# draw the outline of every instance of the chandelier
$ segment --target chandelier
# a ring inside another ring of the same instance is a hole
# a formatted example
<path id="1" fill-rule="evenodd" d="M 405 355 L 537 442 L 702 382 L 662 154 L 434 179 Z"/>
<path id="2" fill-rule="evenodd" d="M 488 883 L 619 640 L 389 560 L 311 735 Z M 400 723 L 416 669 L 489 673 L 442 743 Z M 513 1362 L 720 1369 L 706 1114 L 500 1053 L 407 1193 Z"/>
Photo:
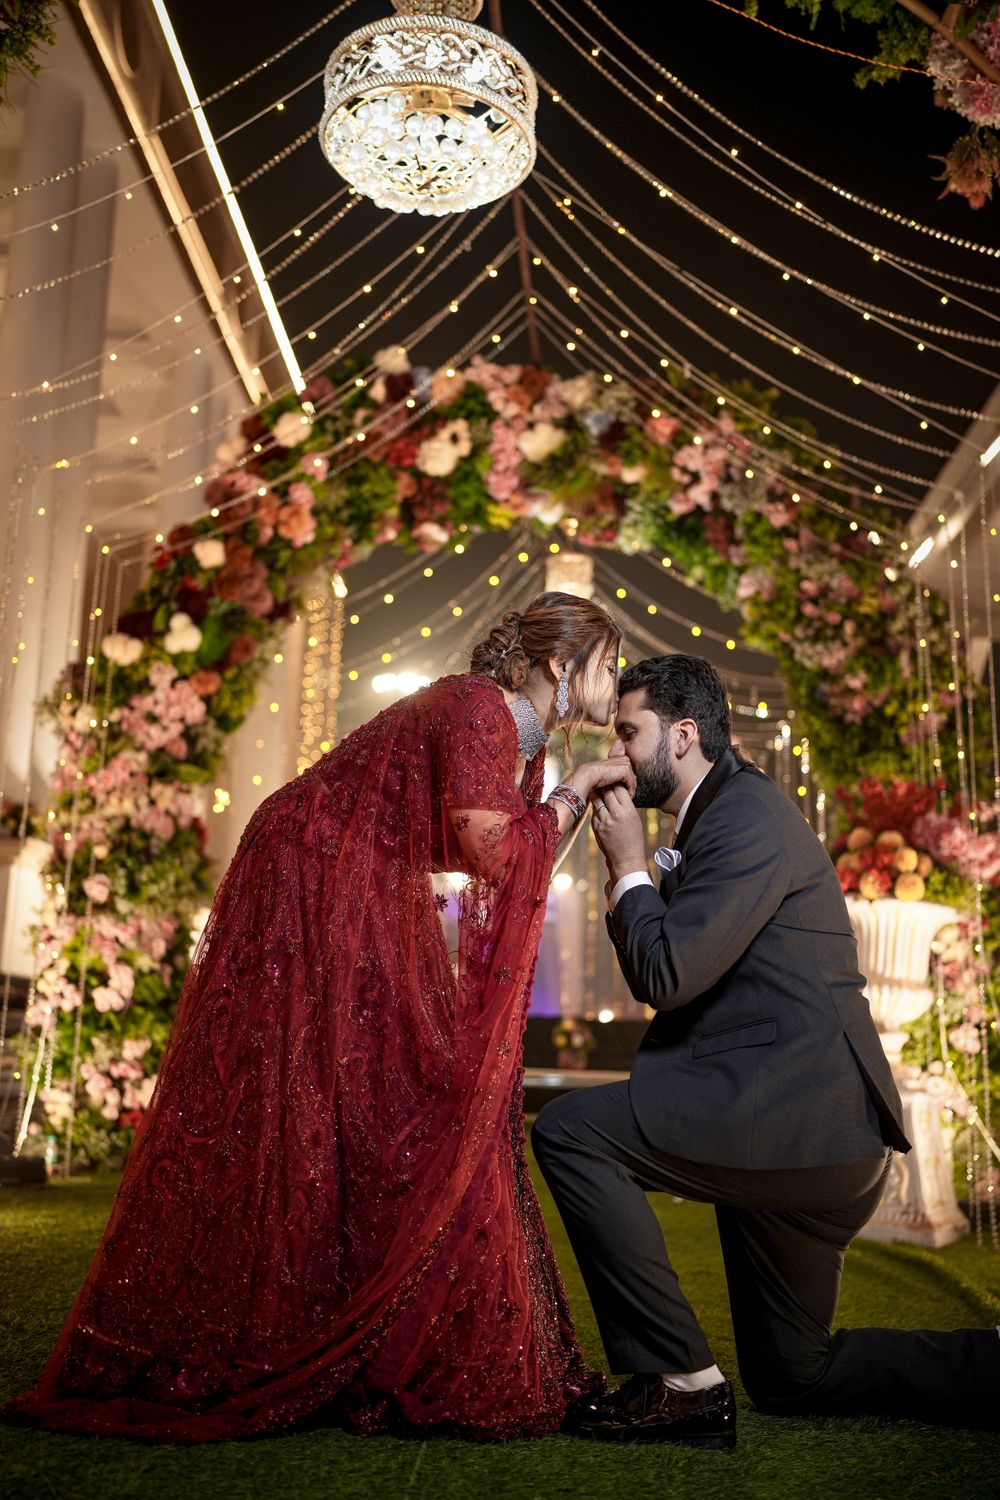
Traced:
<path id="1" fill-rule="evenodd" d="M 320 127 L 320 145 L 331 164 L 350 185 L 384 209 L 434 216 L 463 211 L 497 199 L 517 186 L 529 173 L 535 161 L 534 121 L 537 99 L 536 81 L 524 58 L 500 36 L 471 23 L 479 13 L 483 0 L 392 0 L 398 14 L 353 31 L 332 53 L 325 71 L 325 108 Z"/>

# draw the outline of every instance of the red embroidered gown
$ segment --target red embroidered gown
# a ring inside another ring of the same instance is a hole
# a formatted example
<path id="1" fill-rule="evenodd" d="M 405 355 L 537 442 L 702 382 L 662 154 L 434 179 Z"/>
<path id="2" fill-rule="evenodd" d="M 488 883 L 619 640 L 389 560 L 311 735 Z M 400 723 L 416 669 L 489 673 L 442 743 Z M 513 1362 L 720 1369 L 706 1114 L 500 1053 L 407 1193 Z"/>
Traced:
<path id="1" fill-rule="evenodd" d="M 516 729 L 499 688 L 488 678 L 455 675 L 392 705 L 257 809 L 221 886 L 179 1003 L 154 1099 L 134 1143 L 102 1243 L 37 1389 L 12 1401 L 7 1413 L 49 1428 L 183 1442 L 233 1438 L 283 1429 L 314 1413 L 372 1433 L 400 1423 L 488 1438 L 540 1435 L 558 1429 L 568 1400 L 597 1381 L 583 1365 L 560 1278 L 523 1157 L 521 1041 L 558 831 L 553 808 L 539 804 L 543 755 L 529 763 L 522 790 L 515 787 Z M 461 898 L 458 953 L 447 953 L 430 878 L 434 870 L 464 870 L 472 877 Z"/>

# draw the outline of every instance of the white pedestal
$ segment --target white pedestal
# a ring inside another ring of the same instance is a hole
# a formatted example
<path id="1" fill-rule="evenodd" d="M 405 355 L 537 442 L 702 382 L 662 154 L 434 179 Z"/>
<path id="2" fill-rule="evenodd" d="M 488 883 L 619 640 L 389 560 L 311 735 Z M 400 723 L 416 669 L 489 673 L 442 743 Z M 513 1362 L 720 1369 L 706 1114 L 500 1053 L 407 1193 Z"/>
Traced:
<path id="1" fill-rule="evenodd" d="M 49 855 L 49 846 L 41 840 L 26 838 L 23 848 L 15 838 L 0 838 L 0 973 L 20 978 L 30 978 L 34 972 L 34 955 L 28 929 L 39 918 L 44 898 L 43 871 Z"/>
<path id="2" fill-rule="evenodd" d="M 904 1131 L 913 1148 L 906 1156 L 896 1154 L 880 1207 L 860 1233 L 862 1237 L 883 1242 L 906 1242 L 936 1248 L 962 1238 L 970 1224 L 958 1208 L 953 1186 L 951 1149 L 942 1125 L 940 1100 L 921 1089 L 908 1087 L 900 1061 L 900 1051 L 908 1036 L 904 1028 L 929 1010 L 935 997 L 927 981 L 930 962 L 930 945 L 937 931 L 958 918 L 954 908 L 927 902 L 904 902 L 889 897 L 871 902 L 851 898 L 848 906 L 858 943 L 859 966 L 866 977 L 866 993 L 901 1095 Z"/>
<path id="3" fill-rule="evenodd" d="M 876 1212 L 860 1232 L 860 1237 L 882 1242 L 902 1242 L 935 1248 L 954 1242 L 969 1232 L 969 1222 L 957 1205 L 953 1183 L 951 1149 L 946 1142 L 941 1122 L 941 1100 L 925 1091 L 901 1089 L 904 1131 L 913 1148 L 907 1155 L 895 1154 L 883 1197 Z"/>

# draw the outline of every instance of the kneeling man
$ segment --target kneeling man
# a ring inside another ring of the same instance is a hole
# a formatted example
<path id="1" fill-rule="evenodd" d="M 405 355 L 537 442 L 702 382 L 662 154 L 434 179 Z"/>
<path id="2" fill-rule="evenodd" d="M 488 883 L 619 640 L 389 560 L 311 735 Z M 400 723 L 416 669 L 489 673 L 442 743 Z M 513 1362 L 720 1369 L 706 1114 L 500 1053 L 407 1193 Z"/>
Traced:
<path id="1" fill-rule="evenodd" d="M 707 660 L 676 655 L 641 662 L 622 676 L 614 751 L 629 757 L 638 782 L 634 803 L 620 787 L 607 791 L 594 812 L 594 830 L 609 867 L 609 932 L 634 997 L 656 1009 L 627 1082 L 572 1091 L 543 1108 L 532 1133 L 536 1156 L 561 1212 L 589 1292 L 612 1370 L 631 1376 L 617 1391 L 577 1409 L 576 1430 L 593 1438 L 630 1441 L 680 1440 L 721 1448 L 735 1443 L 734 1398 L 674 1273 L 647 1192 L 663 1192 L 716 1205 L 741 1377 L 756 1407 L 767 1413 L 902 1417 L 965 1426 L 1000 1426 L 1000 1337 L 996 1328 L 948 1331 L 832 1330 L 846 1248 L 878 1205 L 894 1150 L 906 1152 L 899 1097 L 863 991 L 852 927 L 832 862 L 797 808 L 733 743 L 725 683 Z M 640 806 L 676 814 L 674 849 L 657 851 L 659 889 L 648 876 Z"/>

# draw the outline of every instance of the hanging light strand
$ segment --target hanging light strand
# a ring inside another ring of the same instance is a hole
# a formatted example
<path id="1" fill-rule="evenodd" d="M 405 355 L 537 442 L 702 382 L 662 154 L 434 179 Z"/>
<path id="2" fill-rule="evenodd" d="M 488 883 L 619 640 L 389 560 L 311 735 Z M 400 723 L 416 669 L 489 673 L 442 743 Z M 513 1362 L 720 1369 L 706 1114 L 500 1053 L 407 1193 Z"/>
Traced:
<path id="1" fill-rule="evenodd" d="M 0 393 L 0 402 L 26 396 L 48 394 L 94 378 L 95 368 L 103 364 L 108 355 L 103 351 L 61 371 L 45 383 Z M 339 220 L 361 201 L 356 197 L 348 196 L 348 189 L 340 189 L 260 250 L 260 256 L 265 256 L 289 239 L 297 238 L 310 220 L 347 196 L 347 201 L 325 228 L 332 229 Z M 185 314 L 202 304 L 202 296 L 195 296 L 171 308 L 162 316 L 119 341 L 111 352 L 119 359 L 134 343 L 142 343 L 165 324 L 174 326 L 183 323 Z M 142 352 L 152 354 L 170 346 L 191 331 L 188 327 Z M 252 283 L 234 296 L 228 306 L 236 307 L 255 293 L 255 288 Z M 249 269 L 248 262 L 242 262 L 226 278 L 230 284 L 236 283 Z M 268 273 L 269 277 L 277 274 L 297 255 L 304 252 L 305 246 L 297 249 Z M 305 245 L 316 242 L 312 235 Z"/>
<path id="2" fill-rule="evenodd" d="M 145 133 L 138 133 L 54 173 L 0 191 L 0 201 L 10 197 L 17 197 L 61 181 L 132 147 L 155 138 L 194 113 L 194 106 L 188 106 L 162 121 Z M 199 101 L 201 109 L 206 108 L 264 71 L 322 29 L 357 1 L 343 0 L 339 4 L 288 43 L 236 78 L 231 80 Z"/>
<path id="3" fill-rule="evenodd" d="M 760 248 L 744 237 L 734 235 L 734 231 L 700 208 L 649 170 L 600 131 L 587 117 L 568 102 L 565 96 L 537 74 L 539 82 L 567 114 L 621 163 L 638 176 L 659 195 L 725 237 L 749 254 L 762 255 Z M 933 278 L 943 277 L 953 286 L 958 285 L 996 295 L 996 284 L 950 273 L 889 251 L 831 224 L 830 229 L 838 238 L 924 285 L 939 296 L 947 292 L 952 300 L 991 320 L 996 320 L 999 315 L 993 314 L 970 302 L 952 289 L 940 286 Z M 815 224 L 813 216 L 804 206 L 793 211 L 803 222 Z"/>
<path id="4" fill-rule="evenodd" d="M 593 351 L 594 357 L 615 369 L 621 379 L 632 388 L 633 376 L 618 358 L 619 348 L 632 362 L 640 365 L 640 371 L 655 391 L 655 401 L 696 426 L 710 424 L 711 416 L 692 399 L 657 378 L 661 372 L 653 365 L 643 366 L 635 345 L 644 346 L 655 352 L 661 346 L 638 335 L 619 346 L 599 321 L 599 308 L 592 315 L 588 311 L 615 352 L 611 356 L 597 341 L 555 309 L 547 309 L 580 341 Z M 776 448 L 765 448 L 747 433 L 742 431 L 741 436 L 750 446 L 761 469 L 791 487 L 796 481 L 789 480 L 788 473 L 796 474 L 803 484 L 810 487 L 810 500 L 840 517 L 859 524 L 866 519 L 861 513 L 815 491 L 812 487 L 819 483 L 854 497 L 854 489 L 825 474 L 818 474 L 798 463 L 789 455 Z M 781 425 L 772 415 L 761 412 L 738 396 L 727 393 L 721 401 L 761 422 L 763 426 L 781 431 Z M 907 498 L 895 499 L 890 488 L 883 486 L 878 502 L 900 509 L 913 510 L 916 502 Z M 694 373 L 710 390 L 714 383 L 699 371 Z M 884 522 L 868 522 L 871 529 L 884 528 Z M 565 333 L 562 340 L 555 340 L 557 347 L 565 347 Z M 799 441 L 799 435 L 791 430 L 792 440 Z"/>
<path id="5" fill-rule="evenodd" d="M 687 85 L 642 48 L 613 22 L 609 15 L 600 11 L 593 0 L 583 0 L 588 9 L 600 18 L 611 32 L 679 93 L 697 105 L 731 132 L 850 204 L 874 213 L 902 227 L 965 250 L 989 256 L 1000 256 L 1000 249 L 979 243 L 924 224 L 869 200 L 829 180 L 771 146 L 737 123 Z M 600 53 L 617 65 L 632 80 L 685 123 L 733 159 L 732 150 L 699 128 L 678 109 L 630 69 L 627 64 L 603 46 Z M 579 19 L 566 10 L 557 0 L 549 0 L 555 10 L 580 31 L 593 48 L 597 41 Z M 531 0 L 535 8 L 547 14 L 537 0 Z M 908 70 L 926 77 L 919 69 Z"/>

